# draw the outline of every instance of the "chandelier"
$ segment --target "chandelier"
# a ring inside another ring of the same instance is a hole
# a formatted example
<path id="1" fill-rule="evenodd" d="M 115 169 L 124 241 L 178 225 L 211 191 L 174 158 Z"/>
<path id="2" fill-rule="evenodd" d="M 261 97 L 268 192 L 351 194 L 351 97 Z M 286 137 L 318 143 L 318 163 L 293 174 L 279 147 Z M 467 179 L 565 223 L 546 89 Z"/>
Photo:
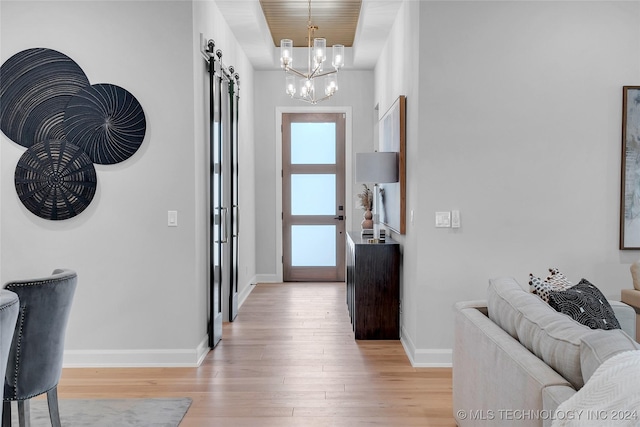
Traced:
<path id="1" fill-rule="evenodd" d="M 323 65 L 326 58 L 326 38 L 313 38 L 315 31 L 319 28 L 311 23 L 311 0 L 309 0 L 308 13 L 308 47 L 307 72 L 302 72 L 293 68 L 293 41 L 289 39 L 282 39 L 280 43 L 281 57 L 281 66 L 286 74 L 286 93 L 292 98 L 315 104 L 333 96 L 338 89 L 337 73 L 344 64 L 344 45 L 336 44 L 332 46 L 332 70 L 323 71 Z M 324 77 L 324 92 L 316 82 L 321 78 Z M 311 44 L 312 37 L 313 39 L 313 49 Z"/>

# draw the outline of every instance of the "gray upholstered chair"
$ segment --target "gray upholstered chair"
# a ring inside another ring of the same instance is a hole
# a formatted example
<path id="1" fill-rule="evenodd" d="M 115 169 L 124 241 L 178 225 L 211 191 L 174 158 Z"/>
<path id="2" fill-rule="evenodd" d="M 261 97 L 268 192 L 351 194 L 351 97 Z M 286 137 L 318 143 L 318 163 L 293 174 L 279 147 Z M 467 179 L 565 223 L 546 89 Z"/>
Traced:
<path id="1" fill-rule="evenodd" d="M 58 407 L 57 386 L 61 374 L 66 327 L 77 282 L 76 272 L 69 270 L 55 270 L 51 276 L 39 279 L 16 281 L 6 283 L 5 288 L 16 293 L 20 301 L 20 308 L 9 356 L 5 378 L 2 426 L 11 426 L 11 401 L 17 401 L 20 426 L 29 426 L 29 403 L 31 398 L 46 393 L 52 427 L 60 426 Z"/>
<path id="2" fill-rule="evenodd" d="M 19 310 L 19 300 L 17 295 L 10 291 L 2 289 L 0 292 L 0 375 L 0 379 L 5 377 L 7 362 L 17 319 Z M 3 396 L 4 387 L 0 387 L 0 398 L 4 397 Z M 0 420 L 2 413 L 2 407 L 0 404 Z"/>

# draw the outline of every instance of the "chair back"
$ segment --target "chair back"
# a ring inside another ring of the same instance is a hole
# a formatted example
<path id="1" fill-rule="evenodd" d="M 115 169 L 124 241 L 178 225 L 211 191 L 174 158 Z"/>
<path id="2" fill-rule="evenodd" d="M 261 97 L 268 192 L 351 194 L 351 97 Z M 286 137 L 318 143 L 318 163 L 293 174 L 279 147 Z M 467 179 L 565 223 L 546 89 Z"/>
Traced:
<path id="1" fill-rule="evenodd" d="M 19 299 L 19 312 L 9 356 L 5 378 L 4 400 L 24 400 L 46 392 L 57 386 L 61 374 L 66 327 L 78 278 L 74 271 L 56 269 L 49 277 L 38 279 L 8 282 L 5 289 L 15 292 Z"/>

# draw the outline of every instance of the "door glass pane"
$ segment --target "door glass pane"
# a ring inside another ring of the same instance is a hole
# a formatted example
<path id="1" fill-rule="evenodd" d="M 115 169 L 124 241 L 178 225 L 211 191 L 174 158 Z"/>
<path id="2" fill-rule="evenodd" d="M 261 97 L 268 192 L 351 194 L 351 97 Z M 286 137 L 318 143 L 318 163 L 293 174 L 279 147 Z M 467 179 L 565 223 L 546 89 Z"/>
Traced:
<path id="1" fill-rule="evenodd" d="M 332 267 L 336 266 L 336 225 L 293 225 L 291 234 L 292 244 L 292 266 L 323 266 Z"/>
<path id="2" fill-rule="evenodd" d="M 335 215 L 336 209 L 336 174 L 291 174 L 291 215 Z"/>
<path id="3" fill-rule="evenodd" d="M 336 164 L 336 123 L 291 123 L 291 164 Z"/>

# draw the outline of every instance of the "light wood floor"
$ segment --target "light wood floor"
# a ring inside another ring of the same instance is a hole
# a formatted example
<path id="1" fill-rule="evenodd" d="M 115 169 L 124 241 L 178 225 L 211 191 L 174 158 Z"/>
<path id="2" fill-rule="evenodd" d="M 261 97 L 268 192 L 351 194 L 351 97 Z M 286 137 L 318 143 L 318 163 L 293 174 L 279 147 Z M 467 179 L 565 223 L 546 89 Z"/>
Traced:
<path id="1" fill-rule="evenodd" d="M 64 369 L 59 388 L 59 398 L 191 397 L 193 402 L 180 427 L 205 426 L 278 426 L 355 426 L 359 425 L 402 426 L 456 426 L 452 416 L 451 389 L 451 368 L 413 368 L 399 341 L 354 341 L 345 300 L 345 284 L 290 284 L 258 284 L 241 309 L 236 322 L 225 324 L 223 339 L 215 350 L 211 351 L 199 368 L 150 368 Z"/>

